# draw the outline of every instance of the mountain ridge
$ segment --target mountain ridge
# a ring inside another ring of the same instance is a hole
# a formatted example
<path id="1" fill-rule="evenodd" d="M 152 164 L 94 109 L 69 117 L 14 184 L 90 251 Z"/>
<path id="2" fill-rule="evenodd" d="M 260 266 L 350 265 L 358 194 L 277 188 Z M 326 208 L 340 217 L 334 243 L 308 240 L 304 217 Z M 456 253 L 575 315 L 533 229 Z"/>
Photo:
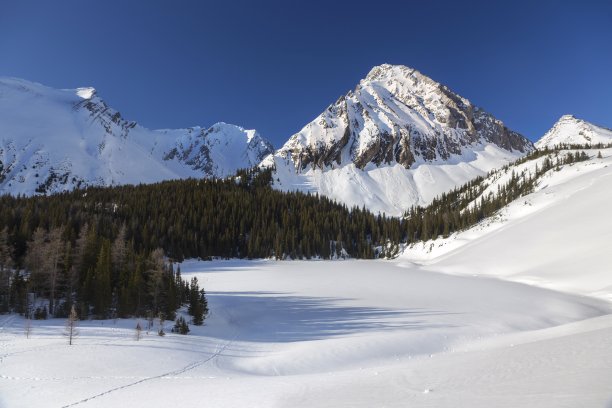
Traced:
<path id="1" fill-rule="evenodd" d="M 219 122 L 207 129 L 198 127 L 178 129 L 151 130 L 125 119 L 102 99 L 94 88 L 54 89 L 37 83 L 15 78 L 0 77 L 0 193 L 33 195 L 66 191 L 79 187 L 145 183 L 192 177 L 227 177 L 240 168 L 249 168 L 258 164 L 265 156 L 273 151 L 272 145 L 255 131 Z"/>
<path id="2" fill-rule="evenodd" d="M 493 169 L 504 165 L 540 147 L 563 143 L 609 143 L 612 139 L 612 131 L 565 114 L 535 145 L 478 106 L 415 69 L 399 65 L 384 64 L 372 68 L 354 89 L 339 98 L 277 150 L 256 131 L 221 122 L 206 128 L 198 127 L 151 130 L 125 118 L 101 98 L 95 88 L 55 89 L 23 79 L 0 77 L 0 163 L 0 193 L 23 194 L 46 194 L 88 186 L 147 183 L 171 179 L 228 177 L 238 169 L 257 166 L 274 167 L 273 187 L 285 191 L 297 190 L 325 195 L 349 206 L 364 206 L 375 212 L 400 215 L 413 205 L 427 205 L 437 196 Z"/>

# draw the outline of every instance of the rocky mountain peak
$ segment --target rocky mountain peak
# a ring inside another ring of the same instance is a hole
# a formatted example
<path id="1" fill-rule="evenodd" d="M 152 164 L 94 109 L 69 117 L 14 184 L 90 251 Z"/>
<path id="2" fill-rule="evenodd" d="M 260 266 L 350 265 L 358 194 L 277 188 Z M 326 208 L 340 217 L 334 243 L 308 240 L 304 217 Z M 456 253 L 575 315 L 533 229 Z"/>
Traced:
<path id="1" fill-rule="evenodd" d="M 421 73 L 416 69 L 402 65 L 394 65 L 385 63 L 374 67 L 368 73 L 365 78 L 360 81 L 360 84 L 368 84 L 374 82 L 382 82 L 393 81 L 402 82 L 409 81 L 415 83 L 415 82 L 424 81 L 439 85 L 439 84 Z"/>
<path id="2" fill-rule="evenodd" d="M 566 115 L 562 115 L 558 121 L 559 122 L 568 122 L 566 121 L 577 122 L 582 121 L 574 116 L 573 114 L 564 114 Z"/>
<path id="3" fill-rule="evenodd" d="M 409 67 L 403 66 L 393 65 L 385 63 L 374 67 L 370 70 L 366 76 L 361 82 L 368 82 L 377 81 L 381 80 L 388 79 L 393 76 L 394 71 L 401 69 L 408 71 L 415 71 Z"/>
<path id="4" fill-rule="evenodd" d="M 444 161 L 470 151 L 471 146 L 487 143 L 492 143 L 507 150 L 525 152 L 533 148 L 532 144 L 521 135 L 506 128 L 503 123 L 444 86 L 411 68 L 399 65 L 383 64 L 372 69 L 353 91 L 340 98 L 318 117 L 289 139 L 280 152 L 286 157 L 291 157 L 298 169 L 305 169 L 309 166 L 324 168 L 338 166 L 351 162 L 361 169 L 371 164 L 376 166 L 398 163 L 407 168 L 420 163 Z"/>

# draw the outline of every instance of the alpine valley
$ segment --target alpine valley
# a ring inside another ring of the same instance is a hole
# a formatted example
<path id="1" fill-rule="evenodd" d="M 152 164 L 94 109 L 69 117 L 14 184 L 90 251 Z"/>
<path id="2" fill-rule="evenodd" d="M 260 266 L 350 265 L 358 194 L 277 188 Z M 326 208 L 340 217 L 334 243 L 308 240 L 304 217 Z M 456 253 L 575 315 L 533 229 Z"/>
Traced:
<path id="1" fill-rule="evenodd" d="M 169 406 L 262 407 L 612 407 L 612 272 L 612 216 L 612 131 L 565 114 L 535 145 L 466 99 L 409 67 L 380 65 L 276 151 L 254 131 L 219 122 L 208 129 L 150 130 L 124 119 L 91 89 L 57 90 L 11 77 L 0 81 L 0 407 L 165 407 Z"/>

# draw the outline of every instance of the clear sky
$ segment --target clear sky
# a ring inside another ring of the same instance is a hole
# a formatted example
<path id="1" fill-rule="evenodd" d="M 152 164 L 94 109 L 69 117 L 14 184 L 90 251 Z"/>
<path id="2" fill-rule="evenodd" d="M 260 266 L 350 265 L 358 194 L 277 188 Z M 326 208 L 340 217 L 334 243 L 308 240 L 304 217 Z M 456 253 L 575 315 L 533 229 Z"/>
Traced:
<path id="1" fill-rule="evenodd" d="M 374 65 L 386 63 L 409 65 L 447 86 L 535 141 L 562 115 L 568 112 L 602 126 L 612 127 L 612 1 L 392 1 L 248 0 L 186 1 L 0 0 L 0 75 L 19 77 L 61 89 L 93 85 L 104 99 L 126 117 L 150 128 L 205 126 L 221 121 L 257 129 L 277 147 L 360 81 Z"/>

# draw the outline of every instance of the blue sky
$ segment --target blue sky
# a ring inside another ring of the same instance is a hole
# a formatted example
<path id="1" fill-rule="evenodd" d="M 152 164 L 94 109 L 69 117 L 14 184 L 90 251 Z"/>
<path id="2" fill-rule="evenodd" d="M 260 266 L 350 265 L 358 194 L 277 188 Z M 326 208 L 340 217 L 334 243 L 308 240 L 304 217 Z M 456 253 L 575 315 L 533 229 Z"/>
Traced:
<path id="1" fill-rule="evenodd" d="M 151 128 L 209 126 L 219 120 L 257 129 L 277 147 L 360 81 L 373 66 L 383 63 L 408 65 L 444 84 L 535 141 L 563 114 L 570 113 L 603 126 L 612 127 L 612 2 L 606 1 L 318 1 L 144 1 L 87 0 L 61 1 L 0 0 L 0 75 L 21 77 L 59 88 L 95 86 L 103 98 L 126 117 Z"/>

